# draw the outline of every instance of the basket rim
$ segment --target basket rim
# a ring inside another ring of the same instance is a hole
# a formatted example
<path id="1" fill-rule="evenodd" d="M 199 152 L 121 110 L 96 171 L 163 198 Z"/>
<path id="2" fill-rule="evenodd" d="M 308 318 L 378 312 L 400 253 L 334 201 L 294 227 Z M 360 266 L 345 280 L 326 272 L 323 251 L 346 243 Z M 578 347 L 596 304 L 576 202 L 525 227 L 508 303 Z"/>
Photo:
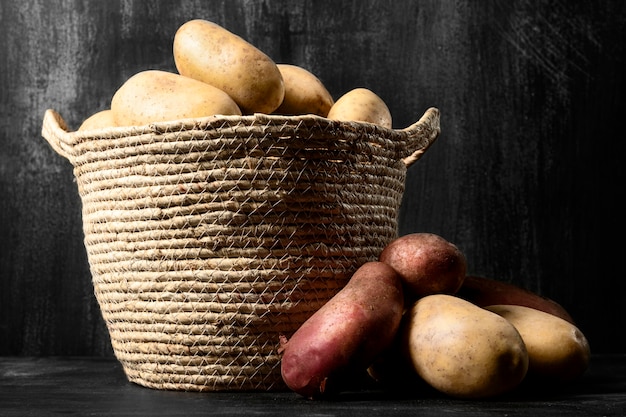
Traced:
<path id="1" fill-rule="evenodd" d="M 323 125 L 331 128 L 359 131 L 363 130 L 384 132 L 386 134 L 397 134 L 405 129 L 391 129 L 370 122 L 347 121 L 336 120 L 313 114 L 299 115 L 287 115 L 256 113 L 245 115 L 213 115 L 202 117 L 153 122 L 141 125 L 121 126 L 80 131 L 72 131 L 65 129 L 67 133 L 78 138 L 90 138 L 104 135 L 109 136 L 112 132 L 117 137 L 129 135 L 151 133 L 164 133 L 185 130 L 203 130 L 220 128 L 227 125 L 242 125 L 247 126 L 264 125 L 270 123 L 276 125 L 283 124 L 289 126 L 303 125 L 308 126 L 314 124 Z"/>
<path id="2" fill-rule="evenodd" d="M 214 115 L 205 117 L 156 122 L 143 125 L 113 127 L 83 131 L 71 131 L 63 117 L 55 109 L 47 109 L 43 117 L 42 135 L 57 153 L 72 161 L 73 157 L 73 148 L 79 144 L 104 138 L 118 139 L 144 135 L 155 135 L 199 131 L 207 132 L 222 129 L 234 128 L 243 132 L 248 128 L 261 128 L 269 125 L 287 129 L 314 128 L 320 131 L 340 132 L 356 134 L 372 137 L 383 137 L 393 140 L 398 156 L 408 167 L 418 160 L 440 135 L 440 113 L 438 108 L 430 106 L 418 121 L 403 129 L 388 128 L 368 122 L 342 121 L 311 114 L 293 116 L 257 113 L 249 115 Z"/>

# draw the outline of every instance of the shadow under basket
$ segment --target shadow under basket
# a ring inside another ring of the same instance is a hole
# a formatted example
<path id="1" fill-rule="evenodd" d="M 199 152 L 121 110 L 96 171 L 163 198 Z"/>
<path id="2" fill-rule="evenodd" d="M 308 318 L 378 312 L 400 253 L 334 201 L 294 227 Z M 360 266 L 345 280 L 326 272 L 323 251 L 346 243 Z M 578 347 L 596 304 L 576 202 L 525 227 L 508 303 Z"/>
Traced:
<path id="1" fill-rule="evenodd" d="M 82 203 L 84 239 L 96 297 L 108 329 L 115 354 L 130 381 L 149 388 L 196 391 L 265 391 L 286 389 L 280 374 L 279 335 L 289 336 L 347 283 L 354 271 L 365 262 L 376 260 L 380 252 L 398 234 L 398 212 L 404 190 L 407 168 L 417 161 L 439 135 L 439 110 L 430 107 L 416 123 L 404 129 L 387 129 L 366 123 L 342 122 L 316 116 L 279 116 L 275 115 L 219 116 L 71 133 L 57 111 L 45 111 L 42 134 L 55 151 L 71 162 Z"/>

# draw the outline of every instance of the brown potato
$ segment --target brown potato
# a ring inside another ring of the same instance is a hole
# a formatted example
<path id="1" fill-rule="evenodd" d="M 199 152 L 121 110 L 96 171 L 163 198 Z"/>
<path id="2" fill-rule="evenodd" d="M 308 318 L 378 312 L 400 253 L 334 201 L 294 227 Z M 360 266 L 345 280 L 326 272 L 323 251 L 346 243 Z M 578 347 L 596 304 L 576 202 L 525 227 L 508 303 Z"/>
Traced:
<path id="1" fill-rule="evenodd" d="M 409 303 L 420 297 L 437 293 L 454 294 L 461 286 L 465 277 L 467 266 L 466 258 L 459 248 L 442 237 L 431 233 L 413 233 L 399 237 L 388 244 L 379 255 L 379 261 L 388 264 L 399 273 L 404 282 Z"/>
<path id="2" fill-rule="evenodd" d="M 297 115 L 312 114 L 325 117 L 334 103 L 332 96 L 321 81 L 314 74 L 303 68 L 295 65 L 283 64 L 277 64 L 283 78 L 285 89 L 285 93 L 284 98 L 280 106 L 276 109 L 275 113 L 285 115 Z"/>
<path id="3" fill-rule="evenodd" d="M 346 93 L 336 101 L 329 111 L 327 117 L 330 119 L 344 121 L 366 122 L 376 124 L 383 127 L 392 128 L 392 119 L 391 114 L 386 104 L 380 97 L 370 90 L 365 88 L 356 88 Z"/>
<path id="4" fill-rule="evenodd" d="M 484 398 L 496 396 L 512 390 L 522 382 L 528 370 L 528 354 L 521 336 L 512 324 L 502 317 L 457 297 L 443 294 L 435 294 L 419 299 L 409 310 L 401 328 L 404 349 L 418 375 L 434 388 L 450 396 L 461 398 Z"/>
<path id="5" fill-rule="evenodd" d="M 529 376 L 558 381 L 571 381 L 582 375 L 588 368 L 591 353 L 589 344 L 583 333 L 573 324 L 554 315 L 528 307 L 512 305 L 493 305 L 484 308 L 506 318 L 517 329 L 525 343 L 529 357 Z"/>
<path id="6" fill-rule="evenodd" d="M 283 100 L 285 91 L 282 76 L 275 62 L 264 53 L 245 40 L 215 23 L 200 19 L 185 22 L 176 32 L 173 44 L 173 52 L 176 67 L 180 74 L 215 86 L 230 95 L 244 113 L 249 114 L 257 112 L 269 114 L 276 110 Z"/>
<path id="7" fill-rule="evenodd" d="M 236 104 L 225 92 L 205 83 L 173 73 L 156 70 L 149 70 L 135 74 L 124 83 L 115 93 L 111 102 L 111 109 L 118 126 L 142 125 L 155 122 L 204 117 L 214 115 L 241 115 L 241 111 Z"/>
<path id="8" fill-rule="evenodd" d="M 85 119 L 77 130 L 80 131 L 92 130 L 106 128 L 114 127 L 117 125 L 112 111 L 110 109 L 106 109 L 97 112 Z"/>

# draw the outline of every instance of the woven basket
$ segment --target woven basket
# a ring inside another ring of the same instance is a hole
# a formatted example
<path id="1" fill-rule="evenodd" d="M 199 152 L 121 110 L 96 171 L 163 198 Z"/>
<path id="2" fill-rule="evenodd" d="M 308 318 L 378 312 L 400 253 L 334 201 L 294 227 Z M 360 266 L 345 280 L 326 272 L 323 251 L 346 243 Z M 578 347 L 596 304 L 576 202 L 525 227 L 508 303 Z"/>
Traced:
<path id="1" fill-rule="evenodd" d="M 364 262 L 376 259 L 383 247 L 397 236 L 397 218 L 405 183 L 407 167 L 416 162 L 439 135 L 439 111 L 431 107 L 416 124 L 401 130 L 384 129 L 370 124 L 332 121 L 318 116 L 289 117 L 269 115 L 221 116 L 87 132 L 69 132 L 61 116 L 51 109 L 45 113 L 42 134 L 49 144 L 72 163 L 82 203 L 84 238 L 96 296 L 117 357 L 130 381 L 150 388 L 199 391 L 264 391 L 285 389 L 280 373 L 279 334 L 288 336 L 344 286 L 354 271 Z"/>

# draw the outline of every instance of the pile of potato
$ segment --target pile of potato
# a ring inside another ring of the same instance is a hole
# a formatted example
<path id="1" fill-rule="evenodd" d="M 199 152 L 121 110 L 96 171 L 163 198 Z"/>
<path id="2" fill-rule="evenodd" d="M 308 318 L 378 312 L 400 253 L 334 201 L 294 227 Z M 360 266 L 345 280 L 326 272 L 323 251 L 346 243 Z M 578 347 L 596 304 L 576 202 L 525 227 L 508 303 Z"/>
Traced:
<path id="1" fill-rule="evenodd" d="M 466 258 L 459 248 L 436 234 L 414 233 L 396 239 L 383 250 L 378 260 L 362 265 L 343 289 L 291 335 L 281 337 L 282 377 L 289 388 L 308 398 L 320 398 L 343 390 L 342 382 L 363 371 L 383 385 L 396 386 L 414 382 L 416 391 L 424 383 L 445 394 L 460 398 L 486 398 L 509 392 L 529 378 L 542 381 L 570 381 L 585 373 L 590 359 L 589 344 L 568 313 L 558 303 L 516 286 L 487 278 L 467 276 Z M 177 73 L 148 69 L 129 78 L 113 95 L 110 108 L 96 113 L 81 123 L 80 131 L 218 115 L 244 115 L 258 113 L 288 115 L 315 115 L 335 120 L 366 122 L 392 128 L 392 119 L 388 108 L 381 98 L 368 89 L 358 88 L 346 93 L 336 101 L 318 78 L 306 69 L 293 65 L 275 63 L 264 53 L 240 37 L 209 21 L 191 20 L 180 27 L 174 37 L 173 52 Z"/>
<path id="2" fill-rule="evenodd" d="M 387 128 L 392 128 L 392 119 L 388 107 L 380 97 L 367 88 L 356 88 L 342 95 L 336 102 L 325 86 L 314 74 L 299 66 L 287 64 L 278 64 L 260 50 L 245 40 L 215 23 L 200 19 L 185 22 L 175 33 L 173 44 L 173 57 L 178 73 L 159 70 L 145 70 L 130 77 L 113 95 L 109 109 L 102 110 L 85 119 L 78 130 L 82 131 L 121 126 L 143 125 L 155 122 L 204 117 L 216 115 L 245 115 L 257 113 L 287 115 L 316 115 L 336 120 L 374 123 Z"/>
<path id="3" fill-rule="evenodd" d="M 419 391 L 425 384 L 451 397 L 473 399 L 494 397 L 511 391 L 527 380 L 544 383 L 573 381 L 586 371 L 590 358 L 590 348 L 587 340 L 564 308 L 556 302 L 514 285 L 491 279 L 466 275 L 467 265 L 466 258 L 459 248 L 438 235 L 427 233 L 414 233 L 397 238 L 384 249 L 377 261 L 369 262 L 360 267 L 342 290 L 303 324 L 290 338 L 283 337 L 281 370 L 284 381 L 295 392 L 312 399 L 326 397 L 342 391 L 344 382 L 364 371 L 383 386 L 398 389 Z"/>

